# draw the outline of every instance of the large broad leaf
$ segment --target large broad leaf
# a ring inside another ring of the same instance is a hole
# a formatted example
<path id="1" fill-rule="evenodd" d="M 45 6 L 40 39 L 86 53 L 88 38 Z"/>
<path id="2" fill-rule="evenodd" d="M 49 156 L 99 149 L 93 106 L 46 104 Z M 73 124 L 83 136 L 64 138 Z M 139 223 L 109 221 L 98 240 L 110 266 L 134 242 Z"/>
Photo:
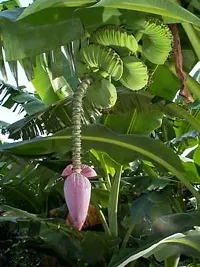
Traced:
<path id="1" fill-rule="evenodd" d="M 93 148 L 105 152 L 115 160 L 122 164 L 130 162 L 139 157 L 147 158 L 158 163 L 171 172 L 185 184 L 198 199 L 200 197 L 187 180 L 184 175 L 181 163 L 177 155 L 173 151 L 162 144 L 159 140 L 151 139 L 147 137 L 138 135 L 118 135 L 102 125 L 91 125 L 83 127 L 82 140 L 84 149 L 89 149 Z M 40 157 L 48 154 L 57 153 L 65 153 L 71 150 L 71 129 L 66 129 L 53 136 L 42 138 L 38 137 L 29 141 L 20 142 L 11 144 L 7 144 L 0 147 L 1 150 L 6 150 L 12 153 L 24 156 L 35 156 Z"/>
<path id="2" fill-rule="evenodd" d="M 39 24 L 30 24 L 23 21 L 11 22 L 7 21 L 2 24 L 1 28 L 3 41 L 6 55 L 6 59 L 10 61 L 17 60 L 38 55 L 44 52 L 52 50 L 68 43 L 71 41 L 78 39 L 82 37 L 84 33 L 83 27 L 79 19 L 73 18 L 66 18 L 68 19 L 63 19 L 56 23 L 52 22 L 43 25 Z M 34 39 L 32 38 L 34 35 Z"/>
<path id="3" fill-rule="evenodd" d="M 184 21 L 192 23 L 200 26 L 200 20 L 194 15 L 177 4 L 170 0 L 169 1 L 161 0 L 162 1 L 154 0 L 149 1 L 145 0 L 142 1 L 138 0 L 133 1 L 129 0 L 130 1 L 112 0 L 103 0 L 92 7 L 103 7 L 125 9 L 140 11 L 145 12 L 152 13 L 165 16 L 169 18 L 171 23 L 172 19 L 174 21 Z M 29 17 L 30 20 L 34 18 L 30 16 L 47 9 L 49 10 L 55 8 L 71 8 L 74 12 L 74 8 L 86 6 L 91 5 L 97 2 L 94 0 L 85 0 L 81 1 L 77 0 L 69 0 L 71 1 L 63 0 L 59 0 L 51 2 L 47 0 L 38 0 L 31 5 L 27 8 L 25 10 L 19 19 L 21 19 Z M 121 15 L 116 13 L 117 17 Z"/>
<path id="4" fill-rule="evenodd" d="M 114 114 L 110 114 L 106 117 L 105 122 L 104 124 L 111 129 L 116 132 L 119 133 L 139 134 L 148 135 L 153 131 L 158 128 L 159 128 L 162 122 L 163 113 L 159 111 L 139 112 L 135 109 L 129 112 L 123 113 Z"/>
<path id="5" fill-rule="evenodd" d="M 190 182 L 196 184 L 194 183 L 199 184 L 200 182 L 200 177 L 199 173 L 197 169 L 197 165 L 193 162 L 190 162 L 186 161 L 181 164 L 183 164 L 185 173 L 188 178 L 188 182 L 189 180 Z"/>
<path id="6" fill-rule="evenodd" d="M 125 227 L 129 227 L 133 224 L 139 224 L 144 220 L 150 223 L 154 221 L 155 219 L 165 215 L 168 214 L 172 213 L 172 209 L 169 201 L 165 192 L 151 192 L 145 194 L 133 201 L 131 208 L 130 214 L 131 216 L 124 219 L 123 224 Z"/>
<path id="7" fill-rule="evenodd" d="M 174 234 L 178 232 L 184 232 L 193 229 L 193 227 L 199 225 L 200 219 L 200 212 L 198 211 L 193 211 L 195 212 L 187 213 L 179 213 L 167 215 L 156 218 L 157 219 L 153 222 L 152 229 L 153 229 L 152 233 L 158 237 L 163 236 L 161 237 L 166 237 L 170 235 Z"/>
<path id="8" fill-rule="evenodd" d="M 200 26 L 200 19 L 174 2 L 170 0 L 129 0 L 125 1 L 119 0 L 102 0 L 92 7 L 98 7 L 100 6 L 105 7 L 109 7 L 123 9 L 127 9 L 134 10 L 156 14 L 171 18 L 176 20 L 188 22 L 196 25 Z"/>
<path id="9" fill-rule="evenodd" d="M 36 64 L 34 68 L 34 79 L 31 80 L 32 84 L 33 84 L 35 89 L 42 100 L 45 104 L 49 105 L 54 103 L 58 100 L 59 100 L 58 96 L 56 94 L 53 89 L 49 78 L 47 73 L 46 73 L 42 67 L 39 57 L 38 55 L 36 58 Z"/>
<path id="10" fill-rule="evenodd" d="M 199 132 L 200 132 L 200 123 L 198 119 L 191 115 L 188 111 L 174 103 L 165 104 L 165 102 L 163 101 L 156 102 L 153 95 L 152 95 L 147 92 L 142 91 L 137 93 L 124 92 L 120 92 L 118 95 L 118 99 L 116 104 L 113 110 L 115 112 L 119 112 L 117 111 L 124 112 L 122 113 L 132 110 L 135 106 L 138 110 L 142 110 L 142 112 L 149 112 L 149 110 L 159 111 L 163 111 L 172 117 L 177 117 L 181 118 L 185 120 L 195 129 Z"/>
<path id="11" fill-rule="evenodd" d="M 179 159 L 173 151 L 165 146 L 158 140 L 152 139 L 144 136 L 136 135 L 123 135 L 117 134 L 113 132 L 106 127 L 102 125 L 94 124 L 95 125 L 84 126 L 82 134 L 83 148 L 88 149 L 94 148 L 107 153 L 114 159 L 118 162 L 124 164 L 133 161 L 133 159 L 139 155 L 145 157 L 151 158 L 150 159 L 159 163 L 167 168 L 170 166 L 177 169 L 177 171 L 182 171 L 182 166 Z M 52 153 L 63 153 L 71 150 L 71 128 L 68 128 L 52 136 L 43 138 L 39 137 L 28 141 L 14 143 L 5 145 L 1 147 L 1 150 L 6 150 L 12 153 L 20 155 L 35 156 L 41 157 L 40 156 Z"/>
<path id="12" fill-rule="evenodd" d="M 199 256 L 200 251 L 199 247 L 200 243 L 200 233 L 197 231 L 190 231 L 189 233 L 185 235 L 180 233 L 175 234 L 164 239 L 152 245 L 146 246 L 146 248 L 144 249 L 140 249 L 137 251 L 133 252 L 133 250 L 131 249 L 122 250 L 119 254 L 114 256 L 111 261 L 109 265 L 109 267 L 120 267 L 127 266 L 128 263 L 138 259 L 138 258 L 143 257 L 147 258 L 152 255 L 153 255 L 158 259 L 156 260 L 162 261 L 171 256 L 178 254 L 186 254 L 190 256 Z"/>
<path id="13" fill-rule="evenodd" d="M 160 65 L 162 66 L 157 67 L 154 72 L 151 79 L 153 79 L 152 80 L 147 90 L 153 94 L 154 94 L 168 100 L 173 100 L 177 92 L 180 88 L 180 82 L 176 76 L 164 65 Z"/>
<path id="14" fill-rule="evenodd" d="M 95 0 L 56 0 L 52 1 L 46 0 L 38 0 L 36 1 L 28 7 L 25 10 L 19 19 L 22 19 L 30 15 L 40 11 L 44 9 L 50 8 L 63 7 L 61 8 L 68 7 L 80 7 L 85 5 L 97 3 L 96 2 Z"/>

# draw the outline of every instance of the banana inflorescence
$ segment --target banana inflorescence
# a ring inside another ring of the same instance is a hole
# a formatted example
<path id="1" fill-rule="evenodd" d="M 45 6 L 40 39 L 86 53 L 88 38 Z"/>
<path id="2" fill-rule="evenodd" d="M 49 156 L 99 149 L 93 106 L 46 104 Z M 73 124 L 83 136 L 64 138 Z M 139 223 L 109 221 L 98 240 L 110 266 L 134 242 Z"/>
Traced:
<path id="1" fill-rule="evenodd" d="M 92 36 L 90 41 L 93 43 L 102 44 L 100 45 L 108 46 L 112 48 L 118 52 L 123 52 L 123 48 L 125 53 L 129 51 L 135 53 L 138 49 L 138 44 L 135 38 L 132 34 L 128 34 L 126 30 L 117 26 L 110 25 L 108 26 L 99 28 L 98 30 L 94 32 Z"/>
<path id="2" fill-rule="evenodd" d="M 121 78 L 123 71 L 123 63 L 120 57 L 113 49 L 106 47 L 105 47 L 101 45 L 91 44 L 81 49 L 81 55 L 83 62 L 85 62 L 92 71 L 94 72 L 98 71 L 106 73 L 111 76 L 114 80 L 118 80 Z"/>
<path id="3" fill-rule="evenodd" d="M 142 34 L 143 32 L 142 43 L 143 43 L 142 48 L 142 52 L 144 56 L 145 57 L 150 61 L 155 64 L 164 64 L 168 57 L 172 49 L 172 34 L 170 30 L 167 26 L 163 24 L 159 24 L 158 21 L 147 21 L 144 23 L 144 27 L 141 31 Z"/>
<path id="4" fill-rule="evenodd" d="M 110 97 L 113 100 L 108 99 L 107 103 L 103 100 L 103 107 L 109 107 L 115 104 L 116 94 L 116 87 L 111 83 L 111 79 L 119 82 L 124 86 L 132 90 L 139 90 L 145 87 L 148 82 L 148 69 L 143 60 L 147 60 L 157 65 L 160 64 L 164 64 L 170 54 L 172 47 L 172 36 L 168 27 L 161 22 L 154 20 L 148 20 L 140 24 L 137 32 L 141 36 L 140 41 L 137 41 L 133 34 L 128 33 L 125 28 L 113 25 L 104 26 L 94 31 L 89 40 L 89 44 L 80 49 L 80 66 L 84 66 L 84 71 L 87 70 L 87 73 L 93 73 L 93 78 L 96 75 L 101 76 L 105 79 L 109 80 L 109 86 L 105 86 L 105 81 L 102 83 L 95 83 L 99 85 L 98 92 L 96 92 L 97 97 L 89 91 L 87 92 L 93 95 L 90 98 L 96 106 L 102 106 L 102 100 L 105 95 Z M 105 90 L 109 90 L 106 94 Z"/>

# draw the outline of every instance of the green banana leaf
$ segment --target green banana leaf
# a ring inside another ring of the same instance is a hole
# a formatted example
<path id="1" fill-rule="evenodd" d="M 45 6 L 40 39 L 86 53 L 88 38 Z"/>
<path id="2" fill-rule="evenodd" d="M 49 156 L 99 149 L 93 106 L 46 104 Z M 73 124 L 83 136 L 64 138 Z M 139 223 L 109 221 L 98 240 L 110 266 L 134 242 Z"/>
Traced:
<path id="1" fill-rule="evenodd" d="M 126 1 L 116 0 L 102 0 L 95 4 L 96 1 L 92 0 L 85 0 L 81 1 L 77 0 L 69 0 L 71 1 L 63 0 L 59 0 L 52 2 L 45 0 L 37 0 L 24 11 L 19 18 L 20 19 L 26 18 L 28 16 L 35 13 L 48 8 L 62 7 L 81 7 L 85 5 L 89 5 L 96 4 L 92 6 L 92 8 L 99 7 L 103 7 L 123 9 L 127 9 L 156 14 L 164 16 L 172 19 L 177 21 L 182 21 L 194 24 L 200 27 L 200 19 L 188 11 L 177 4 L 170 0 L 130 0 Z"/>
<path id="2" fill-rule="evenodd" d="M 59 98 L 53 89 L 48 75 L 44 70 L 42 67 L 39 57 L 38 55 L 36 58 L 36 65 L 34 69 L 34 79 L 31 81 L 35 89 L 42 100 L 45 104 L 50 105 L 54 103 L 59 100 Z"/>
<path id="3" fill-rule="evenodd" d="M 141 257 L 147 258 L 153 254 L 157 260 L 162 261 L 168 258 L 177 254 L 186 254 L 190 256 L 194 256 L 199 257 L 200 249 L 200 232 L 194 230 L 190 230 L 187 234 L 178 233 L 165 238 L 158 242 L 147 246 L 143 249 L 138 250 L 133 252 L 132 249 L 127 249 L 123 250 L 119 253 L 113 257 L 108 267 L 122 267 L 127 266 L 127 264 Z"/>
<path id="4" fill-rule="evenodd" d="M 120 0 L 100 0 L 97 4 L 92 7 L 105 7 L 122 9 L 135 10 L 150 13 L 156 14 L 170 18 L 177 21 L 182 21 L 194 24 L 198 26 L 200 26 L 200 19 L 191 13 L 187 10 L 183 8 L 179 5 L 171 0 L 128 0 L 124 1 Z M 170 22 L 172 23 L 171 19 Z"/>
<path id="5" fill-rule="evenodd" d="M 130 135 L 116 134 L 103 125 L 94 124 L 92 125 L 84 126 L 82 134 L 83 149 L 89 149 L 93 148 L 105 152 L 116 161 L 123 164 L 130 162 L 137 158 L 147 158 L 161 165 L 176 176 L 180 181 L 186 185 L 196 198 L 200 201 L 200 196 L 196 190 L 190 184 L 184 174 L 183 167 L 179 158 L 172 150 L 168 148 L 160 141 L 139 135 Z M 1 146 L 0 151 L 7 151 L 14 154 L 24 156 L 41 157 L 50 154 L 59 153 L 63 154 L 71 150 L 71 128 L 67 128 L 52 136 L 43 138 L 39 137 L 28 141 L 18 142 Z"/>
<path id="6" fill-rule="evenodd" d="M 19 18 L 19 20 L 23 19 L 35 13 L 48 8 L 52 8 L 61 7 L 61 8 L 68 7 L 79 7 L 90 4 L 95 4 L 96 2 L 96 0 L 56 0 L 52 1 L 44 0 L 38 0 L 40 1 L 36 1 L 27 8 L 24 11 Z"/>

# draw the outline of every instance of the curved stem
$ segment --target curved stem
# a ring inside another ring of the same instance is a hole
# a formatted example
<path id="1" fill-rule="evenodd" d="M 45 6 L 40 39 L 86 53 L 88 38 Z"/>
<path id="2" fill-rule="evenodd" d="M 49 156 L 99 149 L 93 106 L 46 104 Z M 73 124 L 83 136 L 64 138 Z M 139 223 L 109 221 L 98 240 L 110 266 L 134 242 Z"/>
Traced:
<path id="1" fill-rule="evenodd" d="M 105 217 L 99 205 L 93 201 L 94 202 L 92 202 L 96 209 L 97 213 L 98 214 L 101 221 L 103 227 L 106 234 L 111 235 L 111 233 Z"/>
<path id="2" fill-rule="evenodd" d="M 122 243 L 121 248 L 126 248 L 129 238 L 135 226 L 135 224 L 132 224 L 128 229 L 125 235 Z"/>
<path id="3" fill-rule="evenodd" d="M 82 104 L 82 100 L 85 93 L 88 88 L 91 84 L 92 83 L 92 79 L 88 77 L 85 77 L 78 87 L 74 94 L 73 102 L 72 115 L 72 157 L 73 171 L 79 173 L 81 172 L 81 120 Z"/>
<path id="4" fill-rule="evenodd" d="M 117 218 L 118 206 L 118 202 L 120 183 L 122 170 L 122 166 L 121 165 L 118 169 L 114 178 L 114 182 L 111 188 L 109 200 L 108 212 L 109 220 L 109 224 L 110 230 L 113 236 L 118 236 L 118 225 Z"/>
<path id="5" fill-rule="evenodd" d="M 108 173 L 105 177 L 105 181 L 107 186 L 108 191 L 112 190 L 111 189 L 111 183 Z"/>
<path id="6" fill-rule="evenodd" d="M 177 254 L 177 255 L 172 256 L 166 259 L 165 262 L 165 267 L 177 267 L 179 262 L 180 257 L 181 256 Z"/>

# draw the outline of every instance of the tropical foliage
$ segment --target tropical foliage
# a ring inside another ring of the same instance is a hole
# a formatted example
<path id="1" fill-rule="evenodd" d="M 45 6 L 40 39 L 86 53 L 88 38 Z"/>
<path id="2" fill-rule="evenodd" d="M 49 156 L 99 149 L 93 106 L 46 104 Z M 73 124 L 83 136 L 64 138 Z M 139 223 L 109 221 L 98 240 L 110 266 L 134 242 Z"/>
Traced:
<path id="1" fill-rule="evenodd" d="M 0 265 L 13 267 L 22 266 L 60 267 L 65 266 L 146 266 L 153 267 L 200 266 L 200 213 L 199 209 L 200 197 L 199 189 L 200 181 L 200 153 L 199 142 L 200 122 L 199 101 L 200 97 L 199 72 L 193 77 L 188 74 L 200 58 L 200 0 L 184 0 L 180 1 L 164 0 L 98 0 L 37 0 L 26 8 L 20 7 L 20 1 L 9 0 L 2 3 L 0 12 L 1 28 L 0 70 L 2 78 L 0 90 L 0 100 L 3 107 L 19 113 L 25 113 L 24 118 L 12 124 L 5 123 L 2 118 L 0 124 L 3 134 L 7 133 L 13 141 L 0 144 Z M 81 231 L 74 230 L 69 219 L 69 211 L 65 201 L 63 188 L 64 184 L 61 174 L 65 167 L 77 158 L 77 148 L 81 149 L 82 163 L 93 167 L 98 175 L 90 181 L 92 186 L 90 204 L 86 221 Z M 19 64 L 36 91 L 32 93 L 18 83 L 19 71 Z M 9 85 L 6 60 L 16 81 L 16 86 Z M 79 130 L 80 126 L 82 143 L 79 145 Z"/>

